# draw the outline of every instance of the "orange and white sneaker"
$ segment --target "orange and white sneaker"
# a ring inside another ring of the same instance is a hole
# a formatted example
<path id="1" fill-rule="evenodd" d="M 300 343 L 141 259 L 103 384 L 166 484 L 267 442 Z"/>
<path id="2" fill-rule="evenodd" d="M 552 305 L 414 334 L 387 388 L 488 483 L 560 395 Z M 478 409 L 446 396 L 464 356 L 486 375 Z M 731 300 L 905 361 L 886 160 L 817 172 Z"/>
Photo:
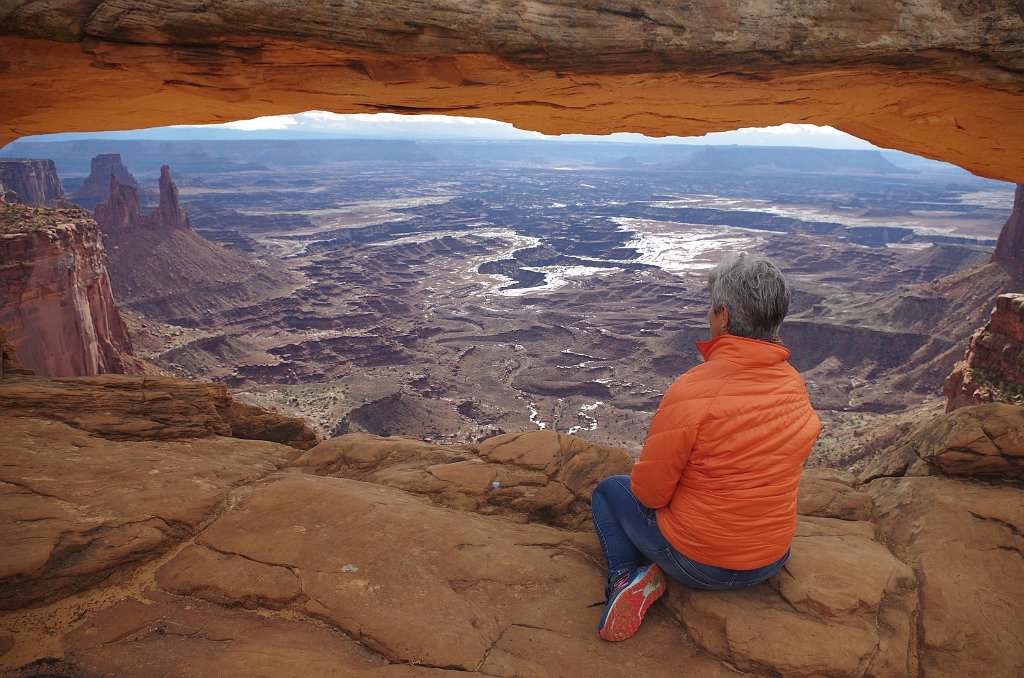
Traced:
<path id="1" fill-rule="evenodd" d="M 648 609 L 666 590 L 664 577 L 657 564 L 651 564 L 621 578 L 614 584 L 599 624 L 599 633 L 602 638 L 609 641 L 622 641 L 633 635 L 639 628 Z"/>

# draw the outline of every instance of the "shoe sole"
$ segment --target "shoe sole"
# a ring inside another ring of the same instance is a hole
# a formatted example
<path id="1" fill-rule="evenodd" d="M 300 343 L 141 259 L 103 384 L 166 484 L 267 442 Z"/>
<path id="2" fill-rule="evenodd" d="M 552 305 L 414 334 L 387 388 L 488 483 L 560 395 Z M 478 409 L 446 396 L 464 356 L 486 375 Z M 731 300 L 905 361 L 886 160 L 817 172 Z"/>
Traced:
<path id="1" fill-rule="evenodd" d="M 666 589 L 663 576 L 657 564 L 653 564 L 644 571 L 640 577 L 622 590 L 609 603 L 598 632 L 603 639 L 615 642 L 624 640 L 632 636 L 638 630 L 649 607 L 664 594 Z"/>

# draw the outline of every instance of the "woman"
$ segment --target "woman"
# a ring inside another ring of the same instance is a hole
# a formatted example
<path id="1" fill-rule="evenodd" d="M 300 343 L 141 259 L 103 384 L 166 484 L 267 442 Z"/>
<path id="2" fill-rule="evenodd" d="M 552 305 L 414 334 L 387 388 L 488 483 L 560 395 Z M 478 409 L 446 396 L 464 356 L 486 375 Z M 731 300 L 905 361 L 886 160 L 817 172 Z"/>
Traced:
<path id="1" fill-rule="evenodd" d="M 765 257 L 743 254 L 727 256 L 708 276 L 710 341 L 696 343 L 705 361 L 679 377 L 667 390 L 653 419 L 639 459 L 629 476 L 614 476 L 599 483 L 592 497 L 593 521 L 608 563 L 607 604 L 598 629 L 605 640 L 623 640 L 636 632 L 649 606 L 665 591 L 664 574 L 692 588 L 723 590 L 753 586 L 774 574 L 786 563 L 795 530 L 797 492 L 801 469 L 820 428 L 799 374 L 786 362 L 790 354 L 776 334 L 789 306 L 790 290 L 779 269 Z"/>

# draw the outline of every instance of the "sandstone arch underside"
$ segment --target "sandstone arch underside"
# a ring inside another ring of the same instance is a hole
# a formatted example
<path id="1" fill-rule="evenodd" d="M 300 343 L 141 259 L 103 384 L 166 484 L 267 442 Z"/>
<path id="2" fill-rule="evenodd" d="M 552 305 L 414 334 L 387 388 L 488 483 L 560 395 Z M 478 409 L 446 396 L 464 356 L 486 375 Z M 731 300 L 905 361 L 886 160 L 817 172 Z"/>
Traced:
<path id="1" fill-rule="evenodd" d="M 280 3 L 237 0 L 160 3 L 143 0 L 29 0 L 0 9 L 0 144 L 31 134 L 215 122 L 300 111 L 438 113 L 493 118 L 547 133 L 636 131 L 654 135 L 687 135 L 788 122 L 828 124 L 882 146 L 955 163 L 980 175 L 1017 182 L 1024 177 L 1024 2 L 925 0 L 913 3 L 865 2 L 718 0 L 703 3 L 605 0 L 532 1 L 402 0 L 394 2 Z"/>

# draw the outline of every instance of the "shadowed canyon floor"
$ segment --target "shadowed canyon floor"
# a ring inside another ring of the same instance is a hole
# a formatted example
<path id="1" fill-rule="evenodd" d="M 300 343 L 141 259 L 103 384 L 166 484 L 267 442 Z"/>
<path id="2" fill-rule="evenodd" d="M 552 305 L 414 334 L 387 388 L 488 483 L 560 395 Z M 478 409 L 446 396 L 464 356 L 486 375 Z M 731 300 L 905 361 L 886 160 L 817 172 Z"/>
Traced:
<path id="1" fill-rule="evenodd" d="M 182 375 L 223 380 L 250 402 L 305 416 L 324 434 L 364 431 L 456 442 L 537 425 L 636 450 L 664 387 L 699 358 L 691 342 L 706 336 L 705 272 L 727 251 L 761 250 L 779 261 L 796 288 L 793 311 L 782 332 L 817 406 L 836 422 L 919 404 L 934 396 L 992 299 L 1012 278 L 996 265 L 966 274 L 978 289 L 979 304 L 955 302 L 967 285 L 953 285 L 953 295 L 920 287 L 985 261 L 1012 200 L 1009 186 L 902 155 L 873 153 L 608 144 L 389 142 L 105 142 L 17 143 L 5 153 L 54 155 L 70 192 L 82 183 L 91 151 L 118 150 L 138 177 L 170 161 L 190 220 L 202 235 L 287 272 L 276 295 L 263 287 L 251 294 L 213 284 L 188 286 L 154 273 L 121 286 L 136 348 L 143 356 Z M 111 256 L 130 265 L 134 254 L 119 250 Z"/>

